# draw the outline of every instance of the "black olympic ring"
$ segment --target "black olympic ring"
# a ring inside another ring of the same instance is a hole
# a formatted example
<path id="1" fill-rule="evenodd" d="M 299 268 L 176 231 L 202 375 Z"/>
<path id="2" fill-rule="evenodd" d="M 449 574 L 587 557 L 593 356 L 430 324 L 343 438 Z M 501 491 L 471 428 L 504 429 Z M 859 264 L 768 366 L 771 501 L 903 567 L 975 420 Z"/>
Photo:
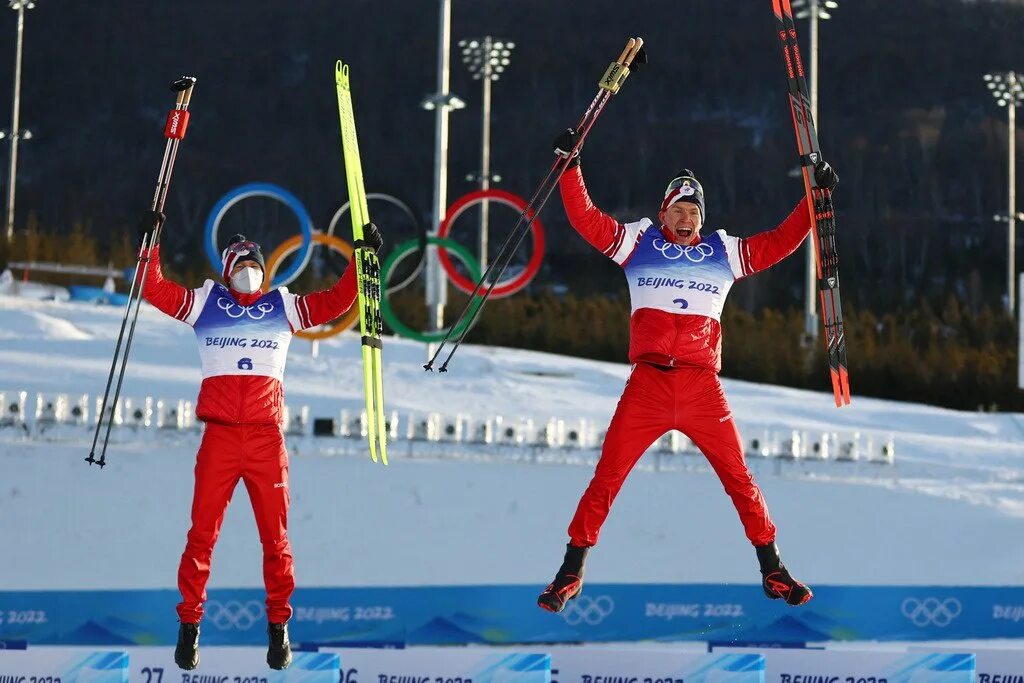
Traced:
<path id="1" fill-rule="evenodd" d="M 417 234 L 418 244 L 416 258 L 416 264 L 411 274 L 404 279 L 386 289 L 386 294 L 392 294 L 410 285 L 420 274 L 424 266 L 427 246 L 427 230 L 423 222 L 408 204 L 394 196 L 383 193 L 370 193 L 365 196 L 367 200 L 381 200 L 396 207 L 409 218 Z M 328 250 L 325 256 L 328 265 L 336 275 L 342 276 L 347 263 L 341 263 L 333 253 Z M 328 226 L 326 233 L 333 236 L 338 222 L 349 209 L 350 202 L 345 202 L 335 213 Z M 379 260 L 383 263 L 384 255 L 378 255 Z"/>
<path id="2" fill-rule="evenodd" d="M 610 596 L 604 595 L 594 598 L 584 595 L 580 595 L 567 604 L 562 615 L 568 625 L 575 626 L 584 623 L 591 625 L 598 625 L 614 611 L 614 601 Z"/>
<path id="3" fill-rule="evenodd" d="M 247 630 L 264 618 L 264 606 L 256 600 L 251 600 L 244 603 L 234 600 L 230 600 L 223 603 L 211 600 L 206 603 L 204 611 L 205 615 L 213 624 L 217 628 L 221 630 L 235 629 L 242 630 Z"/>
<path id="4" fill-rule="evenodd" d="M 916 626 L 924 627 L 930 624 L 943 628 L 947 626 L 962 613 L 962 606 L 959 600 L 952 598 L 941 600 L 929 597 L 922 600 L 915 598 L 906 598 L 901 605 L 901 613 Z"/>

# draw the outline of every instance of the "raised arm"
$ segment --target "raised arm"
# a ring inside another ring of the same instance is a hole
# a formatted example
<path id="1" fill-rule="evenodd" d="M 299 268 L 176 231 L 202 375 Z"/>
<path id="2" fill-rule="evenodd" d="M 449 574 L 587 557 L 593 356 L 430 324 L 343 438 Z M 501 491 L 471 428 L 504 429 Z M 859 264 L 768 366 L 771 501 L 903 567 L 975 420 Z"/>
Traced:
<path id="1" fill-rule="evenodd" d="M 559 189 L 570 224 L 587 242 L 620 265 L 624 265 L 635 248 L 639 238 L 651 223 L 646 220 L 624 225 L 598 209 L 592 202 L 583 179 L 580 163 L 578 136 L 571 127 L 555 138 L 553 146 L 556 155 L 570 159 L 563 174 L 559 179 Z"/>
<path id="2" fill-rule="evenodd" d="M 331 288 L 306 295 L 287 294 L 284 299 L 290 303 L 289 318 L 293 327 L 296 331 L 327 323 L 339 317 L 351 308 L 357 296 L 357 271 L 354 256 L 343 274 Z M 372 223 L 367 223 L 363 228 L 363 243 L 356 242 L 357 247 L 366 246 L 378 254 L 383 245 L 383 238 L 378 227 Z"/>
<path id="3" fill-rule="evenodd" d="M 802 199 L 796 206 L 786 219 L 774 229 L 758 233 L 750 237 L 739 239 L 740 259 L 743 265 L 743 276 L 748 276 L 771 267 L 793 253 L 805 239 L 810 229 L 810 218 L 806 199 Z"/>
<path id="4" fill-rule="evenodd" d="M 151 250 L 148 263 L 143 263 L 146 267 L 146 276 L 142 292 L 145 300 L 164 313 L 185 322 L 192 310 L 195 298 L 195 291 L 188 289 L 181 285 L 164 277 L 160 263 L 160 245 L 158 244 Z"/>
<path id="5" fill-rule="evenodd" d="M 580 167 L 577 165 L 568 169 L 560 178 L 559 185 L 563 202 L 570 224 L 585 240 L 605 255 L 622 265 L 626 262 L 633 251 L 639 238 L 650 223 L 646 220 L 625 224 L 619 222 L 596 207 L 591 200 L 584 182 Z"/>
<path id="6" fill-rule="evenodd" d="M 622 227 L 615 219 L 604 213 L 593 204 L 586 187 L 580 167 L 578 165 L 567 170 L 560 179 L 559 186 L 562 199 L 570 224 L 587 242 L 606 255 L 610 252 Z"/>
<path id="7" fill-rule="evenodd" d="M 343 274 L 331 288 L 304 295 L 294 295 L 295 319 L 292 323 L 296 331 L 327 323 L 339 317 L 350 309 L 355 300 L 357 294 L 355 261 L 352 259 Z"/>
<path id="8" fill-rule="evenodd" d="M 743 264 L 743 276 L 750 275 L 773 266 L 794 252 L 804 240 L 811 227 L 809 200 L 806 198 L 800 201 L 783 223 L 774 229 L 740 240 L 740 259 Z M 814 172 L 815 182 L 820 187 L 833 191 L 840 180 L 833 168 L 826 161 L 820 161 L 815 165 Z"/>

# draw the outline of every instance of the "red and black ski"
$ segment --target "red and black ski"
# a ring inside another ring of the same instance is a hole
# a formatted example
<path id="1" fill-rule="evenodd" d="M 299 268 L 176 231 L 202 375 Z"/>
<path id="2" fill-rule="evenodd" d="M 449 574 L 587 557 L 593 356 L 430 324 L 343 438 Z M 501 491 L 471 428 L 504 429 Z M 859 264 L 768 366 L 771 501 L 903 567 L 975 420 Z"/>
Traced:
<path id="1" fill-rule="evenodd" d="M 836 407 L 851 403 L 845 340 L 840 297 L 835 212 L 830 191 L 817 185 L 814 175 L 814 165 L 822 158 L 811 110 L 811 105 L 790 0 L 772 0 L 777 24 L 777 33 L 782 49 L 787 75 L 790 105 L 809 208 L 815 248 L 822 316 L 829 368 Z"/>

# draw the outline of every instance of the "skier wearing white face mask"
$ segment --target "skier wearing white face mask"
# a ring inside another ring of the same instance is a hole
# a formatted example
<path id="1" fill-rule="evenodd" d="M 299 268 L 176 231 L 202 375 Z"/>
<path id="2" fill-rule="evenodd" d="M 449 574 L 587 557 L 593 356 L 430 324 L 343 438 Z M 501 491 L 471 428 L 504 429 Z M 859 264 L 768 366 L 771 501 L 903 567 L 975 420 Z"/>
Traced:
<path id="1" fill-rule="evenodd" d="M 241 293 L 249 294 L 257 292 L 261 287 L 263 279 L 263 272 L 261 268 L 252 265 L 252 261 L 247 260 L 236 264 L 230 279 L 231 284 L 233 289 Z"/>
<path id="2" fill-rule="evenodd" d="M 198 640 L 212 553 L 227 505 L 239 479 L 245 481 L 262 543 L 269 641 L 267 661 L 273 669 L 285 669 L 291 660 L 287 623 L 293 612 L 288 602 L 295 586 L 291 547 L 287 536 L 288 488 L 288 459 L 282 431 L 283 373 L 292 333 L 337 319 L 351 307 L 357 295 L 354 260 L 332 288 L 299 296 L 282 287 L 263 293 L 265 261 L 258 244 L 236 234 L 222 254 L 222 284 L 209 280 L 192 290 L 164 278 L 159 264 L 159 244 L 150 253 L 143 296 L 161 311 L 193 327 L 199 344 L 203 378 L 195 413 L 206 425 L 197 457 L 191 527 L 177 576 L 182 599 L 177 608 L 180 626 L 174 661 L 185 670 L 195 669 L 199 664 Z M 364 245 L 378 252 L 384 241 L 373 223 L 364 226 Z M 148 234 L 164 217 L 147 213 L 143 232 Z"/>

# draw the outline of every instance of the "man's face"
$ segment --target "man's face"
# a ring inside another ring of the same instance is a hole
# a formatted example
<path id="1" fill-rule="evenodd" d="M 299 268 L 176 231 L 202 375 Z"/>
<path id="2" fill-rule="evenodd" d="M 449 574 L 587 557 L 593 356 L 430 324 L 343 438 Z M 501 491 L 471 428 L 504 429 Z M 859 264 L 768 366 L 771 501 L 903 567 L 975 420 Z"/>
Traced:
<path id="1" fill-rule="evenodd" d="M 694 244 L 699 237 L 699 232 L 702 226 L 702 221 L 699 207 L 695 204 L 690 202 L 676 202 L 658 215 L 660 219 L 675 243 L 687 246 Z"/>
<path id="2" fill-rule="evenodd" d="M 260 264 L 256 261 L 251 259 L 244 259 L 234 264 L 230 274 L 232 277 L 247 267 L 251 267 L 259 269 L 262 271 Z"/>

